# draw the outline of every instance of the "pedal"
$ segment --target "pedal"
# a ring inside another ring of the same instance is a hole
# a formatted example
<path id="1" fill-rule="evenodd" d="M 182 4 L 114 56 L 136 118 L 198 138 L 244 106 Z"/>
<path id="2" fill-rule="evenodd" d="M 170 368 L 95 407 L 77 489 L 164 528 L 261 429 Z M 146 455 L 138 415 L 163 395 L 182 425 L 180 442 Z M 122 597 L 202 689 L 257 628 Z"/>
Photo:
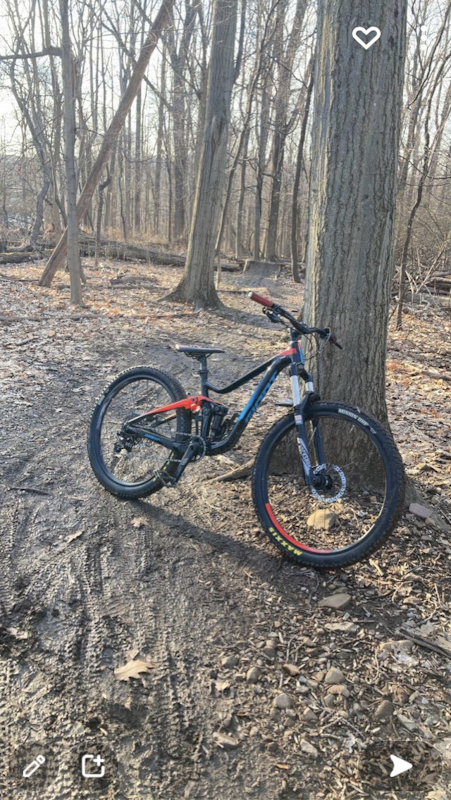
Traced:
<path id="1" fill-rule="evenodd" d="M 175 488 L 177 483 L 177 479 L 167 473 L 163 470 L 157 470 L 155 474 L 156 476 L 166 488 Z"/>

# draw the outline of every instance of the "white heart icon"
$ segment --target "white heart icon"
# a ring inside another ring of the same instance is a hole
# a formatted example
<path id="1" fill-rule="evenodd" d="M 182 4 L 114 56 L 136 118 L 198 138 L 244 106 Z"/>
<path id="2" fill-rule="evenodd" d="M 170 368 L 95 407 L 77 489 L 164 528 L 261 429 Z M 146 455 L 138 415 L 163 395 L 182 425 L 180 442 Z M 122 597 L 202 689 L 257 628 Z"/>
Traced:
<path id="1" fill-rule="evenodd" d="M 353 38 L 367 51 L 381 36 L 381 32 L 379 28 L 374 26 L 367 29 L 365 29 L 362 27 L 357 27 L 353 29 L 352 34 Z M 359 35 L 361 33 L 367 37 L 369 34 L 373 33 L 373 35 L 368 41 L 364 41 Z"/>

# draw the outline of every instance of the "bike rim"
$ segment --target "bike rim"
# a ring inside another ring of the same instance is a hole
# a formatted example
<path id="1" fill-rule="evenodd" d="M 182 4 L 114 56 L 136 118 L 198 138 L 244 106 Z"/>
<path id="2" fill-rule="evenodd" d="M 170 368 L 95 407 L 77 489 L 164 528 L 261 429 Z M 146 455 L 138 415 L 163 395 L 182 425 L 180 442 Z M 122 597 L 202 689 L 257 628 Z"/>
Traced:
<path id="1" fill-rule="evenodd" d="M 353 548 L 371 535 L 385 511 L 388 486 L 386 460 L 375 436 L 371 436 L 353 420 L 334 416 L 320 415 L 306 422 L 309 457 L 318 474 L 324 475 L 327 488 L 316 489 L 316 493 L 306 485 L 296 437 L 296 428 L 292 425 L 275 442 L 268 457 L 264 484 L 266 488 L 264 502 L 273 535 L 280 536 L 289 543 L 288 548 L 328 557 Z"/>

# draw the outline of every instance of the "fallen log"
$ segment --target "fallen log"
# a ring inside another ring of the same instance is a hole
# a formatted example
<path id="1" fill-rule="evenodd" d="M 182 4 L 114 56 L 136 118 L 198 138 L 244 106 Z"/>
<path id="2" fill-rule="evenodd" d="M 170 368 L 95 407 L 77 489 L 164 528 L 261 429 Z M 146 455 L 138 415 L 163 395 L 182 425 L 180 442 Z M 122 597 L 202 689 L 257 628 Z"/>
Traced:
<path id="1" fill-rule="evenodd" d="M 51 251 L 27 252 L 14 252 L 4 253 L 0 254 L 0 264 L 2 265 L 23 263 L 33 261 L 35 261 L 48 256 Z"/>
<path id="2" fill-rule="evenodd" d="M 101 239 L 99 254 L 104 258 L 110 258 L 123 261 L 141 261 L 158 265 L 181 268 L 185 266 L 186 259 L 185 255 L 172 253 L 149 246 L 144 246 L 112 240 Z M 40 250 L 30 251 L 29 246 L 25 249 L 0 253 L 0 265 L 30 262 L 44 257 L 48 258 L 55 246 L 47 240 Z M 95 255 L 95 238 L 81 234 L 79 241 L 81 255 L 90 257 Z M 243 261 L 235 263 L 226 263 L 221 265 L 224 271 L 233 272 L 242 272 Z"/>
<path id="3" fill-rule="evenodd" d="M 437 276 L 431 279 L 426 283 L 426 287 L 429 288 L 435 292 L 441 294 L 447 294 L 451 293 L 451 278 Z"/>
<path id="4" fill-rule="evenodd" d="M 184 255 L 169 253 L 163 250 L 159 250 L 154 248 L 110 240 L 101 239 L 99 254 L 106 258 L 110 257 L 121 261 L 134 260 L 143 261 L 151 264 L 173 267 L 185 267 L 186 258 Z M 80 236 L 80 246 L 82 254 L 86 256 L 93 256 L 95 252 L 95 239 L 92 237 Z M 242 268 L 239 262 L 236 264 L 228 263 L 221 266 L 223 270 L 231 272 L 241 272 Z"/>
<path id="5" fill-rule="evenodd" d="M 136 260 L 159 264 L 166 266 L 172 266 L 183 267 L 185 263 L 185 258 L 184 256 L 157 250 L 153 248 L 111 240 L 101 239 L 99 254 L 103 257 L 112 258 L 125 261 L 130 260 Z M 95 239 L 92 237 L 85 237 L 81 236 L 79 242 L 82 255 L 89 256 L 94 256 L 95 252 Z"/>

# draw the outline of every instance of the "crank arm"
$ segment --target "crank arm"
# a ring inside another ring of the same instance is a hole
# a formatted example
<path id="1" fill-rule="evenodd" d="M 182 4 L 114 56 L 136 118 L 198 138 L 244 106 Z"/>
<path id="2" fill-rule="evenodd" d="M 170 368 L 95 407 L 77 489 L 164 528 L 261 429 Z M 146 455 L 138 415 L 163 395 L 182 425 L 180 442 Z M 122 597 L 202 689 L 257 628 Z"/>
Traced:
<path id="1" fill-rule="evenodd" d="M 198 455 L 199 451 L 199 445 L 195 442 L 191 442 L 188 446 L 182 457 L 179 462 L 176 470 L 173 476 L 174 482 L 177 482 L 190 462 Z"/>

